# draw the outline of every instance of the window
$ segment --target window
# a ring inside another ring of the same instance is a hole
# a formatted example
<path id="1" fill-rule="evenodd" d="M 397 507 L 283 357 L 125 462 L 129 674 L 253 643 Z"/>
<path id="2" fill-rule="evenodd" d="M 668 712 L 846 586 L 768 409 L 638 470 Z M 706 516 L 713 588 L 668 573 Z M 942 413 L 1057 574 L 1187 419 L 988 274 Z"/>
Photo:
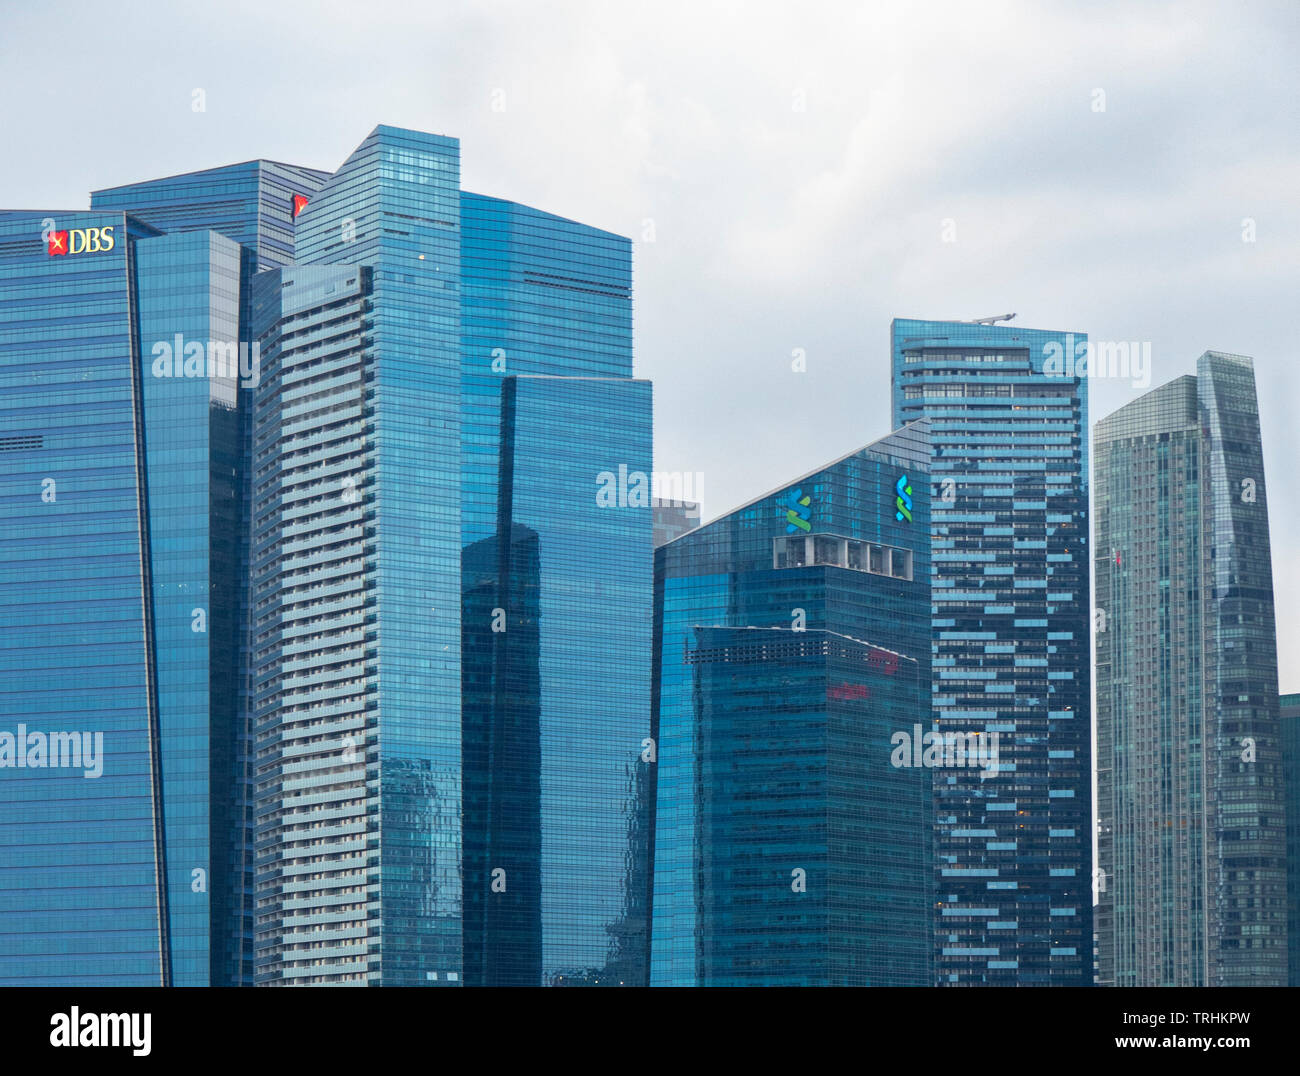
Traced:
<path id="1" fill-rule="evenodd" d="M 774 539 L 774 567 L 779 569 L 818 565 L 835 566 L 908 580 L 913 580 L 913 555 L 911 550 L 875 544 L 839 536 L 820 535 L 781 537 Z"/>

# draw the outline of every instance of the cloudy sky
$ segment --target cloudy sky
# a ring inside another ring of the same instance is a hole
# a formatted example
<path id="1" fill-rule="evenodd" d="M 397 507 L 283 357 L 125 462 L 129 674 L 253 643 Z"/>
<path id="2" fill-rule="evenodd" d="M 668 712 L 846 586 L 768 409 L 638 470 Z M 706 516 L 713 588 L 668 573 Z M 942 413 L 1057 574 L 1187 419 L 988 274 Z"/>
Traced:
<path id="1" fill-rule="evenodd" d="M 90 189 L 263 156 L 333 170 L 378 122 L 460 137 L 464 186 L 592 223 L 635 239 L 637 373 L 655 380 L 658 469 L 701 473 L 708 518 L 888 432 L 888 324 L 893 316 L 971 318 L 1017 311 L 1019 325 L 1086 332 L 1095 340 L 1150 341 L 1153 386 L 1190 371 L 1207 348 L 1254 356 L 1263 415 L 1284 690 L 1300 691 L 1300 502 L 1294 470 L 1300 450 L 1296 315 L 1300 305 L 1300 5 L 1279 3 L 681 3 L 273 2 L 0 5 L 0 207 L 85 208 Z M 1093 420 L 1140 394 L 1129 382 L 1092 382 Z M 795 348 L 806 353 L 806 373 L 790 370 Z"/>

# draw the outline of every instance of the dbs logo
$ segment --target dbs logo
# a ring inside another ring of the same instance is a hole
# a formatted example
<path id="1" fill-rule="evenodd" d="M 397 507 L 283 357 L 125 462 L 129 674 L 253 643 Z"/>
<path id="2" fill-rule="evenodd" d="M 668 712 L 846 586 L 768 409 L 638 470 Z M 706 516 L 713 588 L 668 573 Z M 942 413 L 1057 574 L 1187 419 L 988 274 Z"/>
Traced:
<path id="1" fill-rule="evenodd" d="M 115 241 L 112 226 L 101 228 L 74 229 L 50 232 L 47 247 L 49 257 L 73 254 L 108 252 L 114 249 Z"/>

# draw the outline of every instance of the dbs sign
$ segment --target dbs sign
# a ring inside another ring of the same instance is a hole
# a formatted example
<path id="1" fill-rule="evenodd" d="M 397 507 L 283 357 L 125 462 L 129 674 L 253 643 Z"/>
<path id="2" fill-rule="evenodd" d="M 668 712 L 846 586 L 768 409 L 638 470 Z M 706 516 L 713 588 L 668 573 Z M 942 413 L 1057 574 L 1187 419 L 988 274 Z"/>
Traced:
<path id="1" fill-rule="evenodd" d="M 115 240 L 112 226 L 101 228 L 74 229 L 49 232 L 48 243 L 48 256 L 59 256 L 106 252 L 114 250 Z"/>

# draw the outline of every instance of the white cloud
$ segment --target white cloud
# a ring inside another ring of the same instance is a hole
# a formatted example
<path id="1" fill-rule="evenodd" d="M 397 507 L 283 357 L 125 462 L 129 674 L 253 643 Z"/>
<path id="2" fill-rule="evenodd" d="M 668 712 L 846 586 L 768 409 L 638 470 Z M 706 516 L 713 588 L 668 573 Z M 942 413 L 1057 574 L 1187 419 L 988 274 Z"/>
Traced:
<path id="1" fill-rule="evenodd" d="M 656 379 L 659 466 L 706 473 L 707 514 L 735 505 L 886 431 L 887 325 L 893 315 L 971 317 L 1017 310 L 1022 324 L 1083 330 L 1100 339 L 1151 339 L 1158 383 L 1188 371 L 1207 347 L 1255 355 L 1263 409 L 1284 670 L 1300 667 L 1300 579 L 1292 568 L 1300 506 L 1290 470 L 1300 448 L 1290 416 L 1300 392 L 1294 370 L 1300 130 L 1295 122 L 1297 29 L 1293 4 L 1092 4 L 598 3 L 344 2 L 242 6 L 60 5 L 8 12 L 0 52 L 0 94 L 29 106 L 4 110 L 0 206 L 84 206 L 89 188 L 262 156 L 333 168 L 377 122 L 401 124 L 459 136 L 465 185 L 637 237 L 651 217 L 657 241 L 636 247 L 637 372 Z M 1110 384 L 1094 393 L 1094 420 L 1135 394 Z M 791 348 L 808 350 L 808 373 L 789 373 Z M 956 219 L 958 243 L 940 243 L 940 220 Z M 208 112 L 190 112 L 192 88 L 207 89 Z M 1239 241 L 1243 217 L 1257 221 L 1257 243 Z M 1092 111 L 1094 89 L 1106 91 L 1106 112 Z M 506 111 L 492 111 L 493 91 L 505 90 Z M 130 52 L 104 51 L 104 41 L 129 42 Z"/>

